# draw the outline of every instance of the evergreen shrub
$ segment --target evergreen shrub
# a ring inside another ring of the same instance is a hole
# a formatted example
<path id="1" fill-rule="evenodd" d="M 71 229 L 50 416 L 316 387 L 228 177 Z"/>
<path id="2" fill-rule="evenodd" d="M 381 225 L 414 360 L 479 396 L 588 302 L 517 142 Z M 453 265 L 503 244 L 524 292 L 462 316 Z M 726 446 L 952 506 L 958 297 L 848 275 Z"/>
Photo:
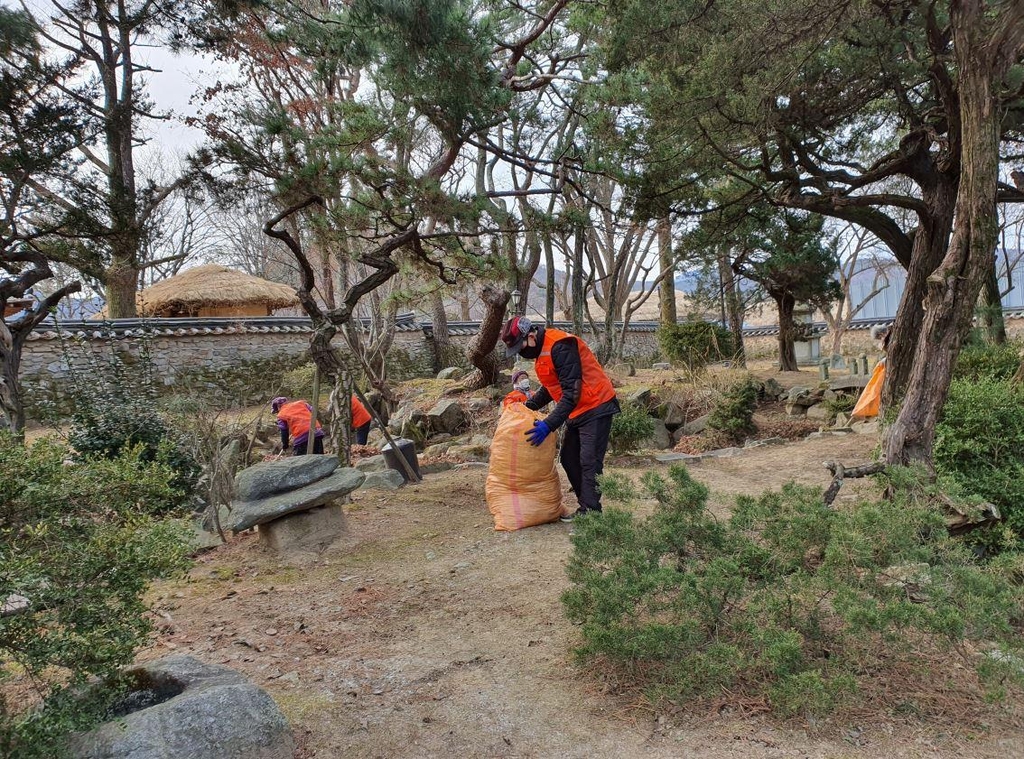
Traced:
<path id="1" fill-rule="evenodd" d="M 756 430 L 752 417 L 756 409 L 759 386 L 752 378 L 747 378 L 726 389 L 722 396 L 716 403 L 709 416 L 707 425 L 709 429 L 722 431 L 734 442 L 740 441 L 747 435 Z"/>
<path id="2" fill-rule="evenodd" d="M 973 541 L 987 544 L 992 548 L 1007 547 L 1024 539 L 1024 388 L 1005 380 L 977 376 L 953 381 L 936 432 L 934 447 L 934 460 L 937 471 L 957 484 L 963 491 L 997 505 L 1005 525 L 1012 532 L 1007 543 L 1001 530 L 988 534 L 976 531 L 969 536 Z"/>
<path id="3" fill-rule="evenodd" d="M 70 459 L 66 447 L 47 439 L 27 448 L 8 435 L 0 434 L 0 602 L 23 598 L 23 609 L 0 616 L 0 756 L 52 757 L 61 755 L 67 733 L 87 728 L 99 720 L 119 693 L 117 673 L 146 641 L 152 625 L 143 597 L 150 579 L 182 572 L 187 567 L 188 535 L 179 523 L 155 516 L 177 508 L 182 495 L 170 484 L 176 474 L 168 465 L 144 460 L 141 445 L 110 458 Z M 112 687 L 86 689 L 82 686 L 98 676 Z M 5 690 L 13 678 L 19 678 L 19 689 Z M 26 698 L 25 685 L 31 686 L 32 698 Z"/>
<path id="4" fill-rule="evenodd" d="M 653 435 L 655 427 L 655 422 L 646 410 L 636 405 L 626 405 L 619 414 L 613 417 L 609 441 L 610 446 L 613 452 L 620 454 L 639 449 L 642 443 Z"/>
<path id="5" fill-rule="evenodd" d="M 658 341 L 663 353 L 670 361 L 684 365 L 692 371 L 700 370 L 709 363 L 730 359 L 734 352 L 733 338 L 731 332 L 717 324 L 699 320 L 671 325 L 662 325 L 658 330 Z"/>
<path id="6" fill-rule="evenodd" d="M 1010 379 L 1020 367 L 1022 361 L 1021 344 L 1012 342 L 1000 345 L 975 340 L 968 343 L 959 353 L 954 369 L 954 379 Z"/>
<path id="7" fill-rule="evenodd" d="M 644 494 L 656 502 L 653 515 L 643 518 L 610 504 L 601 516 L 580 519 L 571 538 L 573 547 L 567 570 L 571 585 L 562 598 L 567 617 L 581 628 L 580 657 L 644 689 L 652 699 L 676 703 L 719 697 L 724 693 L 765 700 L 779 715 L 823 715 L 842 707 L 865 685 L 866 678 L 886 678 L 888 669 L 914 660 L 919 644 L 961 659 L 966 650 L 996 696 L 1024 675 L 1013 663 L 1022 654 L 1021 621 L 1024 617 L 1024 594 L 1012 563 L 979 564 L 970 549 L 948 535 L 942 516 L 917 476 L 899 470 L 889 476 L 897 494 L 893 501 L 867 502 L 847 511 L 824 508 L 821 491 L 791 484 L 757 498 L 741 497 L 731 518 L 718 520 L 707 508 L 708 490 L 675 465 L 665 477 L 650 471 L 641 478 Z M 631 501 L 638 496 L 628 479 L 603 477 L 602 488 L 608 500 Z"/>
<path id="8" fill-rule="evenodd" d="M 149 336 L 142 335 L 137 355 L 119 349 L 112 336 L 103 350 L 92 350 L 77 339 L 62 339 L 60 345 L 68 372 L 63 403 L 43 403 L 39 410 L 42 419 L 58 430 L 64 426 L 64 411 L 71 409 L 67 440 L 80 458 L 99 457 L 114 459 L 132 450 L 146 462 L 158 461 L 171 466 L 175 473 L 172 486 L 189 501 L 193 497 L 201 469 L 183 436 L 165 422 L 159 411 L 161 382 L 151 356 Z"/>

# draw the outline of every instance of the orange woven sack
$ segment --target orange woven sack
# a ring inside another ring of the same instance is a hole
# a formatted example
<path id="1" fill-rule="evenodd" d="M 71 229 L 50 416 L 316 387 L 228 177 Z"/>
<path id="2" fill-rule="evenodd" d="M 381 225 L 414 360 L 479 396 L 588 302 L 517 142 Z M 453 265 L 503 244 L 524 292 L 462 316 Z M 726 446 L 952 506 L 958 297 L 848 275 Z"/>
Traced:
<path id="1" fill-rule="evenodd" d="M 532 411 L 521 403 L 512 403 L 504 408 L 498 422 L 490 450 L 490 461 L 485 491 L 488 507 L 494 518 L 496 531 L 512 531 L 557 520 L 562 515 L 560 482 L 555 468 L 556 435 L 550 435 L 540 447 L 531 446 L 524 435 L 532 427 L 534 421 L 543 418 L 542 414 Z"/>
<path id="2" fill-rule="evenodd" d="M 885 362 L 883 361 L 877 364 L 869 381 L 862 392 L 851 414 L 852 419 L 872 418 L 878 415 L 880 406 L 880 398 L 885 376 Z"/>

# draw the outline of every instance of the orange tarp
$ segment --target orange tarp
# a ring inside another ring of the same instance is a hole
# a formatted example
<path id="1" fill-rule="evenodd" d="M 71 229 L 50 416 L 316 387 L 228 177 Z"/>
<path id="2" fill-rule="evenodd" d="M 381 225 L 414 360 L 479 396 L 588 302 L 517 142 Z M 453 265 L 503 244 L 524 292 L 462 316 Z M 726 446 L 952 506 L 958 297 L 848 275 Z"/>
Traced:
<path id="1" fill-rule="evenodd" d="M 885 362 L 881 361 L 875 366 L 872 376 L 860 395 L 851 415 L 852 419 L 858 419 L 874 417 L 879 414 L 880 398 L 885 376 Z"/>

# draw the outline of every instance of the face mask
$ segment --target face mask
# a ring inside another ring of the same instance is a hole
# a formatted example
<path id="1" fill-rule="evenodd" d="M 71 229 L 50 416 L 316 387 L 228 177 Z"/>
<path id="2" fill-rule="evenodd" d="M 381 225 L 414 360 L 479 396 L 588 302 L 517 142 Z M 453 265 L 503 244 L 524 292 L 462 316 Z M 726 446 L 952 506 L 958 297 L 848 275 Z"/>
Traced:
<path id="1" fill-rule="evenodd" d="M 539 344 L 532 347 L 524 344 L 519 351 L 519 355 L 523 358 L 530 360 L 536 359 L 540 354 L 542 346 Z"/>
<path id="2" fill-rule="evenodd" d="M 530 384 L 529 380 L 524 380 L 515 385 L 516 389 L 524 393 L 528 393 L 530 389 Z"/>

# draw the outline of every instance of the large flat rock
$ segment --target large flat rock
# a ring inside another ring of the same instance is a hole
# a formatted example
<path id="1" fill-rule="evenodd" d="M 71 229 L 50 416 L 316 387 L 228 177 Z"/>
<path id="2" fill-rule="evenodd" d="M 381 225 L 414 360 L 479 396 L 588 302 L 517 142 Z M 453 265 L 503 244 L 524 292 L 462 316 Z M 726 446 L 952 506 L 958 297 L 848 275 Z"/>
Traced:
<path id="1" fill-rule="evenodd" d="M 352 468 L 340 468 L 323 479 L 301 488 L 269 497 L 256 500 L 232 502 L 230 521 L 224 528 L 237 532 L 272 521 L 288 514 L 327 504 L 350 493 L 359 487 L 366 477 L 365 473 Z"/>
<path id="2" fill-rule="evenodd" d="M 307 486 L 325 478 L 338 468 L 339 462 L 336 456 L 311 454 L 312 455 L 294 456 L 257 464 L 241 471 L 235 477 L 236 496 L 237 501 L 254 501 Z"/>
<path id="3" fill-rule="evenodd" d="M 164 701 L 103 724 L 93 731 L 75 735 L 71 740 L 70 754 L 77 759 L 167 759 L 172 756 L 193 759 L 291 759 L 294 752 L 293 738 L 287 721 L 271 697 L 234 671 L 222 666 L 205 664 L 189 656 L 173 656 L 147 664 L 137 670 L 140 681 L 159 691 L 167 690 L 177 694 Z"/>

